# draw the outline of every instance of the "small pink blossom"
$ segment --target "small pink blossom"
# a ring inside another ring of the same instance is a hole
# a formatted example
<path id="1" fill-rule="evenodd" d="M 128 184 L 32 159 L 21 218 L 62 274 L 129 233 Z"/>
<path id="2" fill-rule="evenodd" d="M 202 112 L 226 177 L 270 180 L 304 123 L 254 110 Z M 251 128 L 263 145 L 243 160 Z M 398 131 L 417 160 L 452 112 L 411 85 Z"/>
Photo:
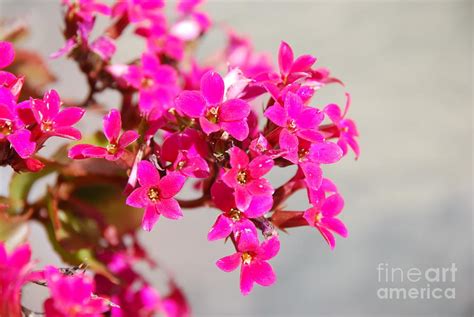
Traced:
<path id="1" fill-rule="evenodd" d="M 334 232 L 345 238 L 348 236 L 348 232 L 343 222 L 337 218 L 344 206 L 344 201 L 341 195 L 337 192 L 337 188 L 330 181 L 325 179 L 318 190 L 309 189 L 310 193 L 310 199 L 313 205 L 313 206 L 305 211 L 303 216 L 310 226 L 317 228 L 329 245 L 332 250 L 335 246 L 335 239 L 332 232 Z M 327 193 L 331 193 L 328 197 Z"/>
<path id="2" fill-rule="evenodd" d="M 248 295 L 251 291 L 255 282 L 260 285 L 265 286 L 271 286 L 276 280 L 276 276 L 271 266 L 267 261 L 276 256 L 280 248 L 280 243 L 277 237 L 275 236 L 265 241 L 260 245 L 256 239 L 250 242 L 244 243 L 239 243 L 237 252 L 229 256 L 224 257 L 217 261 L 216 264 L 220 269 L 226 272 L 234 271 L 241 264 L 240 281 L 240 290 L 243 295 Z"/>
<path id="3" fill-rule="evenodd" d="M 8 66 L 12 63 L 15 57 L 15 53 L 14 48 L 12 43 L 3 41 L 0 41 L 0 69 L 6 68 Z"/>
<path id="4" fill-rule="evenodd" d="M 138 208 L 145 208 L 145 211 L 142 222 L 143 229 L 150 232 L 161 214 L 170 219 L 178 219 L 183 216 L 182 211 L 177 200 L 173 198 L 181 189 L 185 182 L 186 178 L 178 172 L 172 172 L 160 179 L 160 175 L 156 168 L 149 161 L 141 161 L 138 166 L 138 181 L 141 186 L 133 191 L 128 197 L 126 201 L 127 205 Z"/>
<path id="5" fill-rule="evenodd" d="M 232 233 L 234 233 L 234 237 L 238 239 L 242 237 L 245 238 L 249 235 L 256 237 L 257 233 L 256 227 L 250 219 L 262 216 L 272 208 L 273 201 L 271 196 L 253 196 L 247 209 L 243 210 L 239 210 L 236 205 L 234 195 L 234 191 L 222 182 L 220 181 L 215 183 L 211 189 L 211 194 L 214 204 L 224 212 L 219 215 L 208 234 L 208 240 L 212 241 L 228 237 Z"/>
<path id="6" fill-rule="evenodd" d="M 253 196 L 271 196 L 273 193 L 273 189 L 269 181 L 262 177 L 270 171 L 274 165 L 274 162 L 272 158 L 266 155 L 259 156 L 250 161 L 246 153 L 238 147 L 232 147 L 229 151 L 231 169 L 226 171 L 222 178 L 225 184 L 235 190 L 235 197 L 236 205 L 239 210 L 245 210 L 249 208 Z"/>
<path id="7" fill-rule="evenodd" d="M 118 0 L 113 7 L 112 12 L 114 17 L 117 17 L 126 15 L 129 21 L 133 23 L 137 23 L 142 22 L 146 20 L 155 18 L 161 15 L 160 11 L 164 6 L 165 3 L 164 0 Z"/>
<path id="8" fill-rule="evenodd" d="M 126 150 L 127 146 L 136 141 L 139 136 L 137 132 L 133 130 L 128 130 L 122 133 L 121 134 L 122 124 L 120 112 L 113 108 L 103 119 L 104 134 L 109 143 L 106 147 L 102 147 L 86 144 L 80 144 L 72 147 L 69 152 L 69 157 L 73 159 L 96 158 L 104 158 L 110 161 L 115 161 L 122 157 Z"/>
<path id="9" fill-rule="evenodd" d="M 209 71 L 201 78 L 201 91 L 183 91 L 176 99 L 176 108 L 191 118 L 198 118 L 203 131 L 208 134 L 222 130 L 227 132 L 236 139 L 240 141 L 244 140 L 249 135 L 249 127 L 247 122 L 247 118 L 250 112 L 250 107 L 248 103 L 239 99 L 232 99 L 223 101 L 225 88 L 223 79 L 217 72 Z"/>
<path id="10" fill-rule="evenodd" d="M 5 244 L 0 241 L 0 316 L 17 317 L 21 317 L 21 290 L 24 284 L 29 281 L 34 273 L 31 273 L 32 265 L 30 261 L 31 255 L 31 250 L 29 245 L 23 245 L 16 248 L 10 253 L 7 252 Z"/>
<path id="11" fill-rule="evenodd" d="M 356 139 L 359 135 L 357 127 L 354 121 L 350 119 L 345 118 L 350 106 L 351 99 L 349 94 L 346 94 L 347 100 L 345 108 L 342 114 L 341 110 L 338 105 L 334 104 L 330 104 L 325 107 L 324 111 L 334 124 L 337 128 L 337 133 L 334 134 L 339 138 L 337 143 L 343 151 L 343 155 L 347 154 L 348 145 L 352 149 L 356 156 L 356 159 L 360 156 L 360 151 L 358 143 Z"/>
<path id="12" fill-rule="evenodd" d="M 31 140 L 31 133 L 20 118 L 17 111 L 17 106 L 15 102 L 14 97 L 8 89 L 0 87 L 0 142 L 6 139 L 21 158 L 27 158 L 34 154 L 36 147 L 36 143 Z"/>
<path id="13" fill-rule="evenodd" d="M 270 107 L 265 111 L 265 116 L 282 129 L 279 135 L 279 140 L 280 148 L 288 152 L 283 156 L 295 164 L 298 160 L 298 150 L 299 138 L 314 142 L 321 141 L 322 135 L 316 130 L 324 118 L 324 114 L 315 108 L 305 106 L 299 96 L 288 91 L 283 107 L 277 104 Z"/>
<path id="14" fill-rule="evenodd" d="M 68 7 L 69 15 L 74 15 L 80 17 L 84 21 L 89 21 L 93 20 L 96 14 L 99 13 L 107 16 L 111 14 L 111 10 L 110 7 L 103 3 L 99 2 L 95 0 L 62 0 L 62 3 Z"/>
<path id="15" fill-rule="evenodd" d="M 80 131 L 71 126 L 75 124 L 81 119 L 85 111 L 78 107 L 72 107 L 64 109 L 60 111 L 61 101 L 59 96 L 55 90 L 51 90 L 44 94 L 43 99 L 31 99 L 31 105 L 35 120 L 38 125 L 39 131 L 47 137 L 52 136 L 57 136 L 74 140 L 78 140 L 82 137 Z"/>
<path id="16" fill-rule="evenodd" d="M 105 299 L 98 297 L 93 294 L 95 286 L 93 279 L 83 274 L 67 275 L 62 274 L 59 270 L 51 266 L 47 266 L 44 271 L 45 279 L 51 294 L 51 297 L 45 301 L 44 305 L 46 317 L 98 317 L 103 316 L 103 313 L 109 310 L 108 303 Z"/>

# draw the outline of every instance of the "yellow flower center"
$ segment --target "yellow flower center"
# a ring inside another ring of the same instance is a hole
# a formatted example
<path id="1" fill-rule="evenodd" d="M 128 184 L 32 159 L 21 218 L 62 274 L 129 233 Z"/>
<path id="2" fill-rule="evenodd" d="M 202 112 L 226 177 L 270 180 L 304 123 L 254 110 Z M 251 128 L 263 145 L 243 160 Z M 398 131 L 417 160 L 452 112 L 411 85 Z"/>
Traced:
<path id="1" fill-rule="evenodd" d="M 247 252 L 244 252 L 241 257 L 242 258 L 242 262 L 245 264 L 250 264 L 250 263 L 252 260 L 252 255 Z"/>
<path id="2" fill-rule="evenodd" d="M 4 135 L 10 135 L 13 131 L 13 126 L 11 121 L 5 121 L 4 123 L 0 124 L 0 133 L 2 133 Z"/>
<path id="3" fill-rule="evenodd" d="M 41 129 L 45 132 L 49 132 L 53 130 L 53 123 L 49 121 L 43 121 L 41 125 Z"/>
<path id="4" fill-rule="evenodd" d="M 296 123 L 295 120 L 291 119 L 293 120 L 288 120 L 287 125 L 287 129 L 290 131 L 295 131 L 297 126 L 296 127 Z"/>
<path id="5" fill-rule="evenodd" d="M 117 153 L 118 149 L 118 148 L 117 144 L 113 143 L 111 143 L 107 145 L 106 149 L 109 154 L 113 155 Z"/>
<path id="6" fill-rule="evenodd" d="M 206 115 L 206 119 L 211 122 L 213 123 L 217 123 L 218 122 L 218 118 L 219 108 L 217 107 L 212 107 L 207 111 Z"/>
<path id="7" fill-rule="evenodd" d="M 248 179 L 246 171 L 242 171 L 244 170 L 240 171 L 239 171 L 237 175 L 237 182 L 242 185 L 243 185 L 247 183 L 247 177 Z"/>
<path id="8" fill-rule="evenodd" d="M 241 216 L 241 211 L 235 208 L 232 208 L 229 213 L 230 218 L 235 222 L 240 220 Z"/>
<path id="9" fill-rule="evenodd" d="M 150 188 L 148 191 L 147 195 L 149 199 L 153 202 L 156 202 L 159 198 L 159 193 L 158 189 L 154 188 Z"/>
<path id="10" fill-rule="evenodd" d="M 151 78 L 146 76 L 144 77 L 143 78 L 141 82 L 141 86 L 144 88 L 149 88 L 153 86 L 154 84 L 154 80 Z"/>
<path id="11" fill-rule="evenodd" d="M 184 160 L 180 160 L 182 161 L 179 161 L 177 165 L 177 169 L 180 170 L 185 167 L 186 163 Z"/>
<path id="12" fill-rule="evenodd" d="M 317 212 L 319 213 L 316 213 L 315 218 L 315 223 L 319 223 L 321 221 L 322 217 L 323 217 L 321 212 Z"/>

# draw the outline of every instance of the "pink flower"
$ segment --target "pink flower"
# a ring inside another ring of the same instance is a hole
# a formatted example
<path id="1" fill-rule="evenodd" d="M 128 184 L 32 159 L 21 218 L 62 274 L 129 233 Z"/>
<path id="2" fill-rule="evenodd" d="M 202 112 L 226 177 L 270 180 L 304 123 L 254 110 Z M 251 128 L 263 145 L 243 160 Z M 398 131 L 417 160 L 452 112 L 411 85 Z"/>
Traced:
<path id="1" fill-rule="evenodd" d="M 282 41 L 280 45 L 278 57 L 278 62 L 280 71 L 281 79 L 284 85 L 291 83 L 303 77 L 309 77 L 311 72 L 311 68 L 317 59 L 311 55 L 302 55 L 295 59 L 293 51 L 290 45 L 283 41 Z"/>
<path id="2" fill-rule="evenodd" d="M 279 135 L 279 140 L 280 148 L 286 151 L 285 158 L 294 163 L 298 162 L 298 150 L 299 138 L 314 142 L 321 141 L 322 135 L 316 130 L 324 118 L 324 114 L 315 108 L 305 106 L 299 96 L 291 92 L 287 92 L 283 107 L 277 104 L 270 107 L 265 111 L 265 116 L 282 129 Z"/>
<path id="3" fill-rule="evenodd" d="M 133 23 L 141 22 L 148 19 L 152 19 L 155 17 L 160 15 L 160 11 L 164 6 L 164 0 L 120 0 L 115 3 L 113 10 L 113 16 L 115 17 L 125 15 L 127 15 L 128 20 Z"/>
<path id="4" fill-rule="evenodd" d="M 113 161 L 117 160 L 123 156 L 126 150 L 127 146 L 136 141 L 139 136 L 137 132 L 133 130 L 128 130 L 122 133 L 121 132 L 121 126 L 122 124 L 120 112 L 113 108 L 103 119 L 104 134 L 109 143 L 105 148 L 87 144 L 80 144 L 72 147 L 69 152 L 69 157 L 73 159 L 96 158 L 105 158 L 106 160 Z"/>
<path id="5" fill-rule="evenodd" d="M 81 137 L 80 131 L 71 127 L 81 119 L 84 114 L 84 109 L 77 107 L 73 107 L 67 108 L 61 111 L 60 110 L 61 101 L 59 96 L 55 90 L 51 90 L 44 94 L 43 99 L 31 99 L 31 105 L 35 120 L 38 125 L 40 133 L 44 134 L 46 137 L 53 136 L 57 136 L 75 140 L 79 140 Z"/>
<path id="6" fill-rule="evenodd" d="M 224 257 L 217 261 L 216 264 L 220 269 L 226 272 L 234 271 L 241 264 L 240 281 L 240 289 L 242 294 L 246 295 L 250 293 L 255 282 L 263 286 L 271 286 L 277 279 L 271 266 L 267 261 L 276 256 L 279 251 L 280 245 L 278 238 L 274 236 L 263 242 L 259 247 L 258 240 L 254 240 L 250 243 L 238 243 L 237 252 L 229 256 Z"/>
<path id="7" fill-rule="evenodd" d="M 31 273 L 32 265 L 30 261 L 31 255 L 31 248 L 27 245 L 19 246 L 8 255 L 5 245 L 1 241 L 0 243 L 0 316 L 18 317 L 22 317 L 21 308 L 21 289 L 25 283 L 31 279 L 33 273 Z"/>
<path id="8" fill-rule="evenodd" d="M 85 21 L 91 21 L 94 19 L 96 12 L 107 16 L 111 14 L 111 8 L 105 4 L 98 2 L 95 0 L 62 0 L 62 3 L 67 6 L 70 15 L 76 15 Z"/>
<path id="9" fill-rule="evenodd" d="M 82 274 L 68 275 L 64 275 L 57 269 L 51 266 L 47 266 L 44 271 L 46 281 L 51 294 L 51 297 L 45 301 L 44 306 L 46 317 L 98 317 L 103 316 L 103 313 L 109 310 L 108 303 L 105 299 L 98 297 L 93 294 L 95 286 L 94 281 L 88 276 Z"/>
<path id="10" fill-rule="evenodd" d="M 0 142 L 6 139 L 21 158 L 27 158 L 34 154 L 36 147 L 36 143 L 31 140 L 31 133 L 20 118 L 17 111 L 17 106 L 15 102 L 14 97 L 8 89 L 0 87 Z"/>
<path id="11" fill-rule="evenodd" d="M 225 88 L 223 78 L 217 73 L 209 70 L 201 79 L 201 91 L 183 91 L 176 99 L 176 108 L 191 118 L 198 118 L 203 131 L 208 134 L 222 130 L 227 132 L 239 141 L 245 140 L 249 133 L 247 118 L 250 112 L 250 107 L 248 103 L 239 99 L 231 99 L 223 102 Z"/>
<path id="12" fill-rule="evenodd" d="M 360 156 L 360 151 L 358 143 L 356 139 L 359 135 L 355 122 L 353 120 L 345 118 L 349 108 L 351 99 L 349 94 L 346 94 L 347 100 L 345 108 L 343 113 L 341 113 L 341 110 L 338 105 L 334 104 L 330 104 L 325 107 L 324 111 L 328 116 L 334 124 L 337 129 L 337 132 L 333 134 L 339 139 L 337 143 L 340 147 L 342 149 L 343 155 L 347 154 L 348 145 L 352 149 L 356 156 L 356 159 Z"/>
<path id="13" fill-rule="evenodd" d="M 14 48 L 12 43 L 3 41 L 0 41 L 0 69 L 6 68 L 8 66 L 13 62 L 15 55 L 15 53 Z"/>
<path id="14" fill-rule="evenodd" d="M 249 208 L 253 196 L 271 196 L 273 193 L 273 189 L 269 181 L 262 177 L 270 171 L 274 165 L 273 159 L 266 155 L 259 156 L 250 161 L 246 153 L 238 147 L 232 147 L 229 151 L 231 168 L 222 177 L 224 183 L 235 190 L 235 197 L 236 205 L 239 210 L 245 210 Z"/>
<path id="15" fill-rule="evenodd" d="M 233 232 L 236 239 L 245 238 L 249 234 L 255 237 L 257 236 L 257 231 L 255 225 L 248 219 L 262 216 L 272 208 L 273 201 L 271 196 L 253 196 L 247 209 L 243 210 L 240 210 L 236 207 L 234 195 L 234 191 L 219 180 L 218 182 L 214 183 L 211 189 L 212 200 L 217 207 L 223 211 L 218 217 L 208 234 L 208 240 L 212 241 L 228 237 Z"/>
<path id="16" fill-rule="evenodd" d="M 303 216 L 310 226 L 317 228 L 332 249 L 335 247 L 335 239 L 332 232 L 334 232 L 345 238 L 349 235 L 346 227 L 343 222 L 336 217 L 342 210 L 344 206 L 344 201 L 341 195 L 337 193 L 337 189 L 334 184 L 328 180 L 324 179 L 321 186 L 318 190 L 309 189 L 311 201 L 313 206 L 305 211 Z M 327 196 L 328 191 L 332 195 Z"/>
<path id="17" fill-rule="evenodd" d="M 178 219 L 183 216 L 182 211 L 176 199 L 173 198 L 182 188 L 186 179 L 184 176 L 176 172 L 171 172 L 160 180 L 160 175 L 152 163 L 145 161 L 141 161 L 138 166 L 138 181 L 141 186 L 133 191 L 128 197 L 126 201 L 127 205 L 138 208 L 145 208 L 145 212 L 143 217 L 142 224 L 143 229 L 147 231 L 151 230 L 161 214 L 170 219 Z"/>
<path id="18" fill-rule="evenodd" d="M 109 68 L 112 74 L 121 77 L 130 85 L 139 90 L 139 109 L 144 114 L 148 114 L 153 110 L 163 112 L 172 107 L 174 99 L 178 91 L 177 80 L 177 73 L 170 65 L 162 65 L 157 57 L 151 54 L 145 53 L 142 56 L 142 66 L 133 65 L 129 66 L 118 65 L 114 65 Z"/>

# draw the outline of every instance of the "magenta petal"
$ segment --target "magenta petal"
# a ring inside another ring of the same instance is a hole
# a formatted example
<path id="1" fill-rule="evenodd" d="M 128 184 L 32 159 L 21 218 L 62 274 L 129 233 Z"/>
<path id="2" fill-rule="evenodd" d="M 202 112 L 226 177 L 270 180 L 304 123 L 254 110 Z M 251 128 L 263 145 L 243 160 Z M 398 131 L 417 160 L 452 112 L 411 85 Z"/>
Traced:
<path id="1" fill-rule="evenodd" d="M 81 108 L 75 107 L 71 107 L 65 109 L 58 113 L 54 120 L 54 121 L 56 125 L 61 127 L 66 126 L 70 126 L 76 123 L 81 119 L 85 112 L 85 110 Z"/>
<path id="2" fill-rule="evenodd" d="M 273 284 L 276 280 L 276 277 L 274 272 L 270 264 L 264 261 L 256 261 L 252 263 L 251 262 L 250 268 L 253 279 L 255 282 L 263 286 L 269 286 Z"/>
<path id="3" fill-rule="evenodd" d="M 342 210 L 344 206 L 344 201 L 341 195 L 340 195 L 336 193 L 326 198 L 322 206 L 321 205 L 321 210 L 324 216 L 327 217 L 333 217 L 339 214 Z"/>
<path id="4" fill-rule="evenodd" d="M 268 173 L 273 167 L 274 166 L 274 162 L 272 158 L 266 155 L 262 155 L 253 159 L 248 168 L 252 177 L 255 178 L 259 178 L 264 175 Z"/>
<path id="5" fill-rule="evenodd" d="M 247 155 L 243 150 L 238 147 L 235 146 L 228 150 L 228 151 L 230 158 L 230 164 L 232 168 L 239 169 L 243 169 L 247 167 L 249 163 L 249 159 Z"/>
<path id="6" fill-rule="evenodd" d="M 90 147 L 83 148 L 82 153 L 85 157 L 96 158 L 102 158 L 106 157 L 108 153 L 106 149 L 101 147 L 95 146 L 88 146 Z"/>
<path id="7" fill-rule="evenodd" d="M 306 182 L 308 186 L 314 189 L 318 189 L 322 182 L 322 171 L 319 165 L 320 164 L 306 162 L 308 163 L 304 163 L 300 164 L 300 166 L 305 176 Z"/>
<path id="8" fill-rule="evenodd" d="M 9 263 L 10 266 L 18 268 L 21 268 L 25 266 L 30 262 L 31 254 L 31 249 L 29 245 L 27 244 L 23 244 L 15 249 L 11 254 L 10 256 Z"/>
<path id="9" fill-rule="evenodd" d="M 45 103 L 48 110 L 47 109 L 46 117 L 51 118 L 52 118 L 58 114 L 61 103 L 59 95 L 54 89 L 52 89 L 45 93 L 45 94 L 43 99 Z"/>
<path id="10" fill-rule="evenodd" d="M 245 213 L 246 217 L 251 218 L 256 218 L 261 216 L 268 212 L 271 208 L 273 204 L 273 200 L 271 195 L 266 195 L 262 196 L 256 196 L 252 197 L 250 204 L 248 208 L 244 213 Z"/>
<path id="11" fill-rule="evenodd" d="M 278 57 L 278 61 L 280 70 L 282 74 L 286 75 L 288 74 L 293 63 L 294 58 L 292 49 L 286 42 L 282 41 L 280 45 Z"/>
<path id="12" fill-rule="evenodd" d="M 329 104 L 323 110 L 334 123 L 338 123 L 342 118 L 341 111 L 339 106 L 335 104 Z"/>
<path id="13" fill-rule="evenodd" d="M 237 180 L 237 175 L 239 171 L 238 169 L 234 168 L 229 170 L 222 175 L 222 181 L 229 187 L 233 188 L 237 186 L 239 186 Z"/>
<path id="14" fill-rule="evenodd" d="M 201 91 L 203 95 L 209 104 L 217 104 L 221 102 L 223 98 L 224 92 L 224 82 L 221 76 L 217 73 L 213 71 L 209 71 L 203 75 L 201 79 Z"/>
<path id="15" fill-rule="evenodd" d="M 348 232 L 346 227 L 344 223 L 340 220 L 336 218 L 334 218 L 328 217 L 330 218 L 323 217 L 321 221 L 321 225 L 323 225 L 327 228 L 337 233 L 341 236 L 343 237 L 347 237 L 348 236 Z"/>
<path id="16" fill-rule="evenodd" d="M 235 189 L 234 195 L 235 197 L 236 207 L 240 210 L 247 210 L 250 204 L 251 200 L 251 196 L 243 186 L 238 185 Z"/>
<path id="17" fill-rule="evenodd" d="M 286 96 L 284 106 L 287 112 L 289 117 L 294 119 L 298 119 L 300 115 L 304 108 L 304 105 L 301 99 L 297 94 L 290 92 L 288 92 Z"/>
<path id="18" fill-rule="evenodd" d="M 141 186 L 157 186 L 159 182 L 160 178 L 160 177 L 159 173 L 155 167 L 151 162 L 144 160 L 139 162 L 138 167 L 138 180 Z"/>
<path id="19" fill-rule="evenodd" d="M 315 219 L 317 212 L 318 214 L 318 209 L 315 207 L 311 207 L 304 212 L 303 217 L 308 223 L 310 226 L 314 227 L 315 225 Z"/>
<path id="20" fill-rule="evenodd" d="M 279 136 L 279 140 L 280 148 L 287 151 L 288 153 L 284 156 L 295 164 L 298 160 L 298 146 L 299 142 L 297 137 L 289 132 L 287 129 L 282 129 Z"/>
<path id="21" fill-rule="evenodd" d="M 75 128 L 67 126 L 62 126 L 64 127 L 55 127 L 54 130 L 53 135 L 74 140 L 79 140 L 81 139 L 81 135 L 80 131 Z"/>
<path id="22" fill-rule="evenodd" d="M 241 120 L 247 118 L 250 112 L 250 105 L 246 102 L 242 100 L 238 99 L 232 99 L 223 103 L 220 107 L 219 120 L 226 121 L 236 121 Z"/>
<path id="23" fill-rule="evenodd" d="M 281 127 L 285 127 L 287 123 L 287 116 L 286 110 L 282 107 L 278 105 L 273 105 L 266 110 L 264 114 L 267 118 L 271 120 L 272 122 Z"/>
<path id="24" fill-rule="evenodd" d="M 242 141 L 246 139 L 249 133 L 249 129 L 248 124 L 246 119 L 244 119 L 240 121 L 222 122 L 221 124 L 222 128 L 232 136 L 239 141 Z"/>
<path id="25" fill-rule="evenodd" d="M 192 118 L 197 118 L 204 114 L 205 109 L 206 105 L 206 101 L 199 92 L 195 91 L 183 91 L 175 100 L 175 104 L 177 109 L 186 115 Z"/>
<path id="26" fill-rule="evenodd" d="M 280 249 L 280 242 L 278 238 L 274 236 L 267 240 L 262 243 L 259 250 L 259 259 L 264 260 L 268 260 L 276 256 L 278 253 Z"/>
<path id="27" fill-rule="evenodd" d="M 156 206 L 153 204 L 149 204 L 151 205 L 146 206 L 144 214 L 142 220 L 142 228 L 146 231 L 150 232 L 158 220 L 160 215 L 157 211 Z"/>
<path id="28" fill-rule="evenodd" d="M 180 206 L 178 202 L 174 199 L 162 199 L 156 203 L 156 207 L 158 211 L 159 212 L 164 216 L 167 218 L 172 219 L 179 219 L 183 217 L 183 214 Z"/>
<path id="29" fill-rule="evenodd" d="M 235 223 L 233 230 L 235 235 L 235 239 L 237 240 L 237 246 L 239 251 L 254 251 L 258 249 L 259 245 L 258 235 L 257 230 L 255 226 L 251 221 L 246 219 L 242 219 L 241 221 Z"/>
<path id="30" fill-rule="evenodd" d="M 242 264 L 240 278 L 240 289 L 242 294 L 244 295 L 248 295 L 251 291 L 253 288 L 253 283 L 254 283 L 251 272 L 250 265 L 244 264 Z"/>
<path id="31" fill-rule="evenodd" d="M 343 154 L 342 150 L 337 144 L 330 142 L 326 142 L 324 143 L 316 143 L 311 145 L 309 155 L 312 161 L 324 164 L 328 164 L 335 163 L 340 160 Z"/>
<path id="32" fill-rule="evenodd" d="M 130 206 L 137 208 L 141 208 L 145 207 L 149 204 L 149 200 L 147 195 L 148 189 L 149 188 L 141 187 L 136 189 L 127 197 L 126 202 L 127 205 Z"/>
<path id="33" fill-rule="evenodd" d="M 263 178 L 259 178 L 261 179 L 257 179 L 253 180 L 247 184 L 247 188 L 249 192 L 253 195 L 261 196 L 262 195 L 270 196 L 272 195 L 274 191 L 272 186 L 268 180 Z"/>
<path id="34" fill-rule="evenodd" d="M 228 272 L 234 271 L 240 264 L 241 262 L 241 254 L 238 252 L 234 253 L 234 254 L 224 257 L 220 259 L 216 262 L 217 267 L 223 271 Z"/>
<path id="35" fill-rule="evenodd" d="M 125 148 L 129 145 L 134 142 L 139 138 L 139 134 L 135 131 L 133 130 L 129 130 L 127 131 L 126 131 L 120 136 L 118 144 L 120 148 L 124 149 Z"/>
<path id="36" fill-rule="evenodd" d="M 112 109 L 103 119 L 103 120 L 104 133 L 108 141 L 116 141 L 118 138 L 121 131 L 121 125 L 122 125 L 120 112 L 116 109 Z"/>
<path id="37" fill-rule="evenodd" d="M 219 125 L 212 123 L 205 118 L 204 117 L 200 117 L 199 119 L 200 125 L 204 133 L 205 133 L 208 135 L 214 132 L 216 132 L 220 130 L 221 129 Z"/>
<path id="38" fill-rule="evenodd" d="M 83 153 L 83 150 L 88 149 L 86 148 L 94 147 L 93 145 L 85 144 L 79 144 L 74 146 L 69 150 L 68 155 L 68 157 L 72 159 L 82 159 L 86 158 Z"/>
<path id="39" fill-rule="evenodd" d="M 230 209 L 235 207 L 235 202 L 233 193 L 233 189 L 228 186 L 222 181 L 216 181 L 211 188 L 211 196 L 214 203 L 216 207 L 224 211 L 229 211 Z"/>
<path id="40" fill-rule="evenodd" d="M 13 62 L 15 55 L 15 53 L 14 48 L 12 43 L 3 41 L 0 41 L 0 69 L 8 66 Z"/>
<path id="41" fill-rule="evenodd" d="M 177 172 L 171 172 L 165 176 L 161 179 L 158 186 L 160 192 L 160 196 L 165 199 L 168 199 L 176 195 L 182 188 L 183 187 L 186 180 L 186 177 L 181 174 Z"/>
<path id="42" fill-rule="evenodd" d="M 227 217 L 223 214 L 219 215 L 214 224 L 210 230 L 207 237 L 209 241 L 212 241 L 225 238 L 229 236 L 231 234 L 232 230 L 232 220 Z"/>
<path id="43" fill-rule="evenodd" d="M 299 128 L 304 129 L 317 129 L 318 125 L 323 121 L 324 117 L 324 115 L 317 109 L 308 107 L 302 111 L 296 120 L 296 124 Z"/>
<path id="44" fill-rule="evenodd" d="M 12 146 L 21 158 L 27 158 L 31 156 L 35 152 L 36 146 L 35 142 L 30 141 L 31 136 L 31 132 L 25 129 L 21 129 L 12 134 L 7 137 Z"/>
<path id="45" fill-rule="evenodd" d="M 317 227 L 323 237 L 329 245 L 332 250 L 335 248 L 335 239 L 333 234 L 328 230 L 320 226 Z"/>
<path id="46" fill-rule="evenodd" d="M 318 60 L 314 56 L 310 55 L 300 55 L 294 62 L 291 68 L 291 72 L 296 72 L 309 71 L 314 63 Z"/>

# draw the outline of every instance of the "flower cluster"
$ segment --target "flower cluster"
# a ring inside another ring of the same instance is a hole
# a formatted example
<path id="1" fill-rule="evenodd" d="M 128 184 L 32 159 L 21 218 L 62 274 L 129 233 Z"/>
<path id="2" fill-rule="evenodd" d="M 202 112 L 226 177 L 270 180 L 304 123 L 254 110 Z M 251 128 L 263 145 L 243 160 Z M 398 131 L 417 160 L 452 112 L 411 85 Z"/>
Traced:
<path id="1" fill-rule="evenodd" d="M 46 316 L 102 316 L 105 312 L 112 316 L 150 316 L 160 312 L 168 316 L 189 316 L 190 308 L 174 278 L 169 278 L 169 295 L 164 295 L 134 269 L 134 263 L 141 261 L 159 268 L 137 241 L 136 232 L 139 226 L 148 232 L 161 225 L 160 216 L 174 220 L 186 217 L 186 208 L 215 209 L 219 211 L 213 226 L 205 229 L 209 241 L 228 240 L 235 251 L 216 262 L 217 267 L 227 273 L 240 267 L 240 291 L 245 295 L 250 293 L 255 283 L 266 287 L 276 282 L 276 275 L 270 263 L 280 250 L 279 230 L 304 226 L 317 228 L 332 250 L 336 244 L 334 233 L 347 238 L 347 229 L 339 217 L 345 203 L 337 187 L 324 173 L 324 165 L 337 163 L 351 150 L 359 158 L 358 133 L 355 122 L 348 118 L 350 95 L 345 93 L 346 104 L 343 109 L 334 103 L 320 106 L 317 101 L 318 91 L 330 83 L 345 86 L 325 68 L 315 66 L 317 58 L 309 54 L 297 56 L 287 42 L 280 42 L 277 67 L 273 66 L 268 54 L 256 51 L 248 38 L 228 30 L 228 44 L 206 63 L 195 58 L 195 50 L 212 25 L 212 21 L 200 8 L 201 0 L 179 0 L 173 20 L 165 16 L 166 6 L 163 0 L 120 0 L 109 6 L 95 0 L 63 0 L 65 45 L 50 57 L 66 56 L 75 62 L 87 79 L 89 94 L 83 102 L 71 102 L 71 107 L 64 107 L 56 90 L 48 90 L 42 97 L 21 95 L 26 78 L 9 72 L 16 53 L 11 42 L 0 42 L 0 90 L 0 165 L 9 165 L 17 171 L 42 172 L 14 175 L 10 189 L 13 194 L 0 200 L 0 214 L 14 226 L 29 219 L 36 220 L 47 228 L 51 241 L 64 261 L 72 265 L 87 264 L 94 276 L 75 271 L 71 274 L 49 266 L 32 279 L 29 249 L 19 248 L 10 256 L 0 247 L 0 266 L 10 267 L 8 272 L 0 270 L 0 288 L 7 294 L 0 306 L 0 313 L 19 314 L 20 289 L 26 282 L 42 280 L 52 295 L 44 304 Z M 117 61 L 115 53 L 127 28 L 144 43 L 143 48 L 131 61 Z M 95 134 L 82 136 L 75 126 L 87 111 L 88 115 L 103 117 L 103 128 Z M 28 201 L 28 193 L 37 180 L 54 173 L 58 176 L 56 181 L 38 201 Z M 38 153 L 52 135 L 74 141 L 48 159 Z M 287 200 L 298 190 L 305 190 L 307 201 L 301 211 L 287 206 Z M 121 96 L 119 105 L 107 105 L 96 97 L 106 90 L 113 90 Z M 198 198 L 186 199 L 183 188 L 193 189 Z M 99 30 L 97 18 L 111 22 L 105 29 Z M 282 185 L 275 186 L 275 174 L 282 178 Z"/>

